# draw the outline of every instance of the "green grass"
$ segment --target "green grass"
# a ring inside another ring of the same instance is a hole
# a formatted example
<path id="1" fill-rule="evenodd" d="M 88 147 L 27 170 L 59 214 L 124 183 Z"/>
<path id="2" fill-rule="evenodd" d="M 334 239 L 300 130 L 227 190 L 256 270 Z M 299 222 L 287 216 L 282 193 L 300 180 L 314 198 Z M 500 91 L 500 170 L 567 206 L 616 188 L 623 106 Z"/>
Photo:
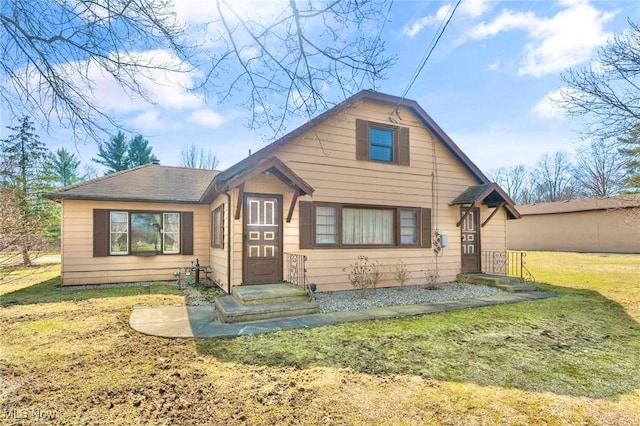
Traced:
<path id="1" fill-rule="evenodd" d="M 318 366 L 325 367 L 336 366 L 374 375 L 403 374 L 448 381 L 471 382 L 485 386 L 511 387 L 523 390 L 602 398 L 623 394 L 640 387 L 640 325 L 626 314 L 622 306 L 592 291 L 574 291 L 546 285 L 545 290 L 556 290 L 563 296 L 545 300 L 493 307 L 450 312 L 428 316 L 342 324 L 334 326 L 228 339 L 223 342 L 207 339 L 198 340 L 198 351 L 222 360 L 269 366 L 292 366 L 302 369 Z"/>
<path id="2" fill-rule="evenodd" d="M 60 287 L 61 281 L 59 276 L 36 284 L 0 295 L 0 306 L 4 306 L 16 304 L 30 304 L 53 303 L 65 301 L 79 301 L 99 298 L 132 296 L 145 294 L 142 286 L 131 286 L 113 287 L 93 289 L 67 289 Z M 177 295 L 181 293 L 175 285 L 170 285 L 159 283 L 151 283 L 150 288 L 150 294 L 172 294 Z"/>
<path id="3" fill-rule="evenodd" d="M 528 253 L 528 266 L 537 278 L 548 282 L 539 287 L 560 293 L 559 297 L 536 301 L 389 320 L 368 321 L 226 339 L 165 339 L 141 335 L 127 326 L 132 306 L 180 303 L 176 287 L 154 286 L 151 295 L 141 294 L 141 287 L 56 291 L 59 279 L 56 267 L 15 268 L 0 278 L 0 384 L 11 391 L 0 395 L 0 406 L 55 411 L 59 423 L 120 424 L 395 424 L 631 425 L 640 415 L 640 256 L 609 256 L 560 253 Z"/>

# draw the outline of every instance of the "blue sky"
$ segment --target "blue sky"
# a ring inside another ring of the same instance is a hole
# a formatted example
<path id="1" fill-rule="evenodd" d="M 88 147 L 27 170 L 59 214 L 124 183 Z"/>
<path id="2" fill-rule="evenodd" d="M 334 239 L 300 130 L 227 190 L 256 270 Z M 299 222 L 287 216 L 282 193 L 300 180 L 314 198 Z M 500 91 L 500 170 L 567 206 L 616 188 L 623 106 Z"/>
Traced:
<path id="1" fill-rule="evenodd" d="M 555 1 L 505 1 L 463 0 L 435 50 L 406 97 L 417 101 L 484 172 L 503 166 L 534 165 L 542 154 L 559 150 L 575 151 L 579 143 L 580 122 L 562 115 L 548 100 L 563 86 L 559 74 L 569 68 L 586 64 L 608 37 L 627 28 L 627 19 L 638 20 L 640 16 L 640 2 L 571 0 Z M 158 106 L 130 100 L 96 73 L 94 94 L 107 111 L 127 125 L 139 130 L 149 141 L 163 165 L 178 165 L 181 147 L 194 143 L 216 153 L 223 169 L 268 143 L 253 131 L 246 128 L 248 112 L 233 103 L 216 104 L 215 99 L 209 102 L 184 90 L 178 83 L 189 84 L 189 75 L 182 76 L 182 81 L 159 79 L 147 86 Z M 448 10 L 456 1 L 394 1 L 383 36 L 389 51 L 398 56 L 398 61 L 378 87 L 379 91 L 399 96 L 403 93 Z M 39 132 L 42 140 L 52 149 L 64 146 L 71 150 L 86 164 L 97 165 L 90 161 L 97 149 L 95 142 L 76 142 L 69 132 L 54 125 L 50 133 Z M 188 23 L 196 24 L 207 18 L 212 2 L 192 0 L 176 0 L 178 16 Z M 281 1 L 247 1 L 247 14 L 259 3 L 261 10 L 281 7 Z M 7 116 L 2 114 L 2 138 L 6 135 Z M 302 122 L 296 119 L 287 125 L 291 131 Z"/>

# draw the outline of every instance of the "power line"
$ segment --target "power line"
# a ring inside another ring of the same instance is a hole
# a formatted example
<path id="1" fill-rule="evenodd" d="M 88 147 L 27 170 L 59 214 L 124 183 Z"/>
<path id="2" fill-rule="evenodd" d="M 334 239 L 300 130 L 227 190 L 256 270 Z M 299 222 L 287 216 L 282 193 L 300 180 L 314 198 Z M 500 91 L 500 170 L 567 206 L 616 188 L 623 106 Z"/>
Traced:
<path id="1" fill-rule="evenodd" d="M 446 21 L 444 20 L 441 24 L 438 31 L 432 40 L 431 46 L 428 50 L 424 57 L 423 61 L 414 74 L 410 82 L 407 87 L 404 91 L 399 102 L 397 104 L 394 109 L 394 112 L 397 112 L 398 107 L 404 99 L 422 71 L 431 55 L 435 49 L 446 28 L 452 19 L 454 15 L 462 0 L 458 0 L 448 16 L 449 17 L 445 17 Z"/>

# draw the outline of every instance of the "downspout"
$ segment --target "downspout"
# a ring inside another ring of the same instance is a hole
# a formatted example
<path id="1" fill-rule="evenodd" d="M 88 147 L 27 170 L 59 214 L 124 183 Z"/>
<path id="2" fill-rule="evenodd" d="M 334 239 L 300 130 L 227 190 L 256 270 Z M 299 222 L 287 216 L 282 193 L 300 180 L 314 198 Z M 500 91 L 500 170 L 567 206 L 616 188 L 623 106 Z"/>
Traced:
<path id="1" fill-rule="evenodd" d="M 228 206 L 227 210 L 228 214 L 227 219 L 227 229 L 228 227 L 227 236 L 227 288 L 228 294 L 231 294 L 231 252 L 232 254 L 231 245 L 231 240 L 232 242 L 231 235 L 231 210 L 232 212 L 231 203 L 231 196 L 228 188 L 225 192 L 226 197 L 227 195 Z"/>

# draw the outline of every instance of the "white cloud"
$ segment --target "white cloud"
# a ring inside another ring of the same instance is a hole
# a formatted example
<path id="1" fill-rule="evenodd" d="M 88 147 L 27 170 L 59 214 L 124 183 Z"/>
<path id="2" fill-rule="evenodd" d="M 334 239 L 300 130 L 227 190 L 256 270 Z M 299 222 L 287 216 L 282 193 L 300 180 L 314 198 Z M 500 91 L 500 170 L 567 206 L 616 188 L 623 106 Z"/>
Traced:
<path id="1" fill-rule="evenodd" d="M 124 74 L 124 87 L 113 76 L 93 62 L 71 62 L 59 65 L 60 71 L 63 75 L 69 75 L 84 94 L 89 97 L 102 109 L 112 112 L 131 112 L 148 110 L 150 102 L 165 107 L 181 110 L 198 108 L 203 104 L 203 100 L 193 93 L 189 92 L 188 87 L 192 85 L 195 74 L 189 70 L 174 56 L 163 50 L 148 51 L 132 53 L 129 58 L 123 58 L 122 61 L 133 62 L 150 67 L 145 70 L 144 66 L 136 75 L 136 80 L 146 99 L 128 89 L 127 84 L 135 88 L 136 84 Z M 169 67 L 177 71 L 163 71 L 161 67 Z"/>
<path id="2" fill-rule="evenodd" d="M 544 119 L 554 121 L 564 118 L 562 111 L 557 105 L 557 101 L 561 100 L 562 96 L 562 89 L 558 89 L 551 92 L 546 95 L 534 106 L 530 112 L 532 114 Z"/>
<path id="3" fill-rule="evenodd" d="M 201 109 L 192 112 L 187 118 L 187 121 L 193 122 L 199 124 L 203 126 L 212 127 L 218 127 L 222 125 L 228 118 L 210 109 Z"/>
<path id="4" fill-rule="evenodd" d="M 519 74 L 540 77 L 544 75 L 560 71 L 590 59 L 594 49 L 603 44 L 611 34 L 604 32 L 604 24 L 611 20 L 618 12 L 617 11 L 607 12 L 599 10 L 585 0 L 566 0 L 559 3 L 566 7 L 550 18 L 539 17 L 533 12 L 518 12 L 506 9 L 490 22 L 478 24 L 470 30 L 468 35 L 472 38 L 479 39 L 490 37 L 502 32 L 513 30 L 523 30 L 531 41 L 525 45 L 523 53 L 524 57 L 519 66 Z"/>
<path id="5" fill-rule="evenodd" d="M 150 109 L 143 112 L 131 120 L 132 124 L 137 127 L 146 130 L 145 133 L 148 133 L 152 131 L 156 131 L 164 129 L 166 126 L 166 122 L 160 119 L 159 115 L 158 110 L 154 109 Z"/>
<path id="6" fill-rule="evenodd" d="M 434 25 L 439 25 L 450 12 L 451 5 L 447 5 L 439 8 L 435 15 L 428 15 L 418 19 L 414 21 L 410 24 L 405 25 L 403 29 L 403 33 L 412 38 L 414 37 L 426 27 Z"/>
<path id="7" fill-rule="evenodd" d="M 403 33 L 410 38 L 414 38 L 419 33 L 426 27 L 431 26 L 440 25 L 452 10 L 453 4 L 441 6 L 435 14 L 423 16 L 404 26 Z M 483 15 L 489 8 L 489 0 L 464 0 L 460 5 L 456 12 L 456 17 L 460 18 L 475 19 Z"/>

